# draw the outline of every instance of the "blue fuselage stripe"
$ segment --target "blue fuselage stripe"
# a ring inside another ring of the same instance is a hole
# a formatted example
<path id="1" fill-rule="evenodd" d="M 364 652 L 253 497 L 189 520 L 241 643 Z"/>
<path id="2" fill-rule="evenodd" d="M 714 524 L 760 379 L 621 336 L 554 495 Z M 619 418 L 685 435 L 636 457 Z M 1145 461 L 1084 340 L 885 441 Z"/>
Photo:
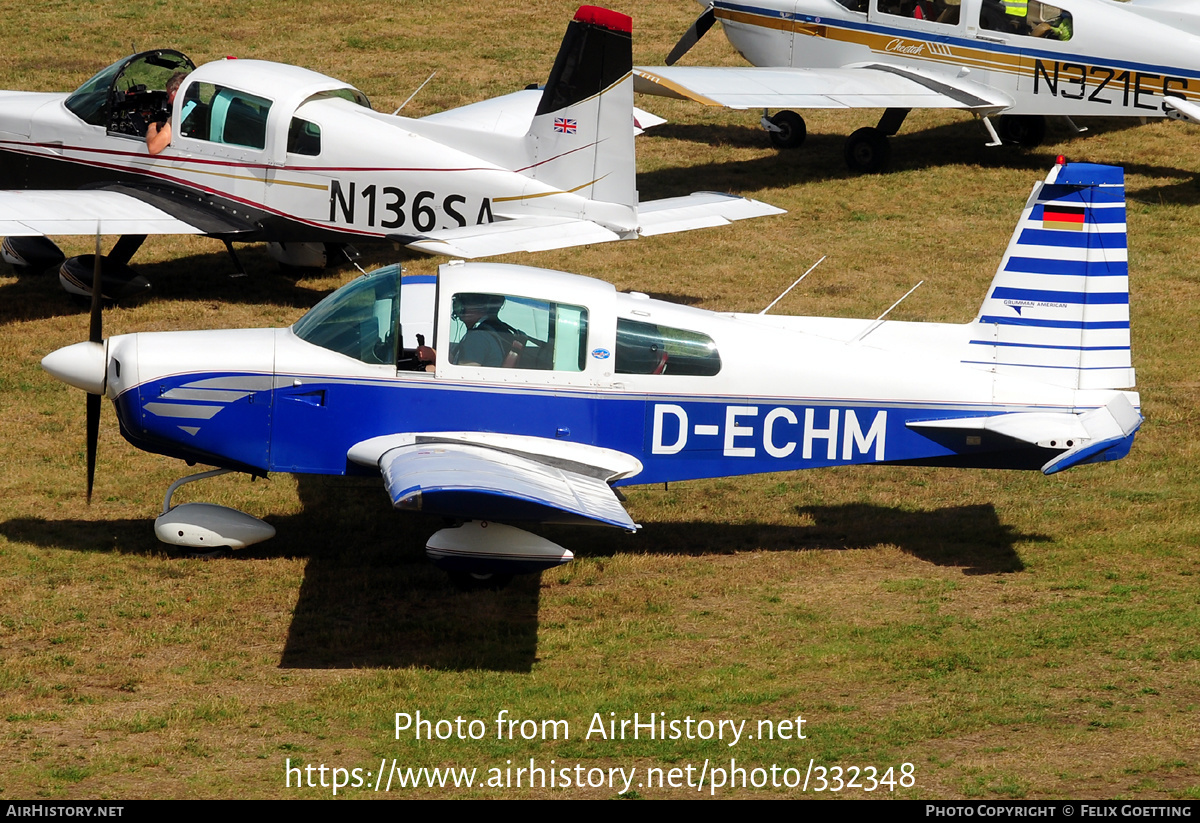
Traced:
<path id="1" fill-rule="evenodd" d="M 141 448 L 178 457 L 271 471 L 329 474 L 369 473 L 373 470 L 348 462 L 349 447 L 374 437 L 406 432 L 485 431 L 572 441 L 613 449 L 639 458 L 644 472 L 624 482 L 637 484 L 864 463 L 949 459 L 969 466 L 976 455 L 987 466 L 1012 445 L 987 439 L 975 444 L 919 433 L 905 425 L 909 421 L 1027 411 L 1065 411 L 1056 407 L 996 406 L 985 404 L 874 404 L 851 401 L 740 397 L 663 397 L 625 392 L 474 386 L 450 380 L 435 381 L 407 375 L 395 379 L 323 380 L 306 375 L 298 388 L 284 375 L 276 380 L 283 388 L 253 392 L 229 402 L 207 420 L 183 420 L 191 431 L 183 435 L 178 418 L 154 414 L 146 405 L 161 403 L 161 393 L 194 381 L 231 375 L 194 373 L 158 379 L 123 394 L 115 401 L 124 435 Z M 320 397 L 320 403 L 294 402 L 300 394 Z"/>

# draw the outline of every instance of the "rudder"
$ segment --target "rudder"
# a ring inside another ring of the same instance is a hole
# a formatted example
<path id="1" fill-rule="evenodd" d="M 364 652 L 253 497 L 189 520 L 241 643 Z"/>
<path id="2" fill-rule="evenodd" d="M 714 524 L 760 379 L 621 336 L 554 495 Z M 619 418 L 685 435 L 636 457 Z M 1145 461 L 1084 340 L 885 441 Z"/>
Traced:
<path id="1" fill-rule="evenodd" d="M 1122 168 L 1081 163 L 1057 165 L 1033 190 L 975 322 L 965 363 L 985 367 L 997 374 L 1014 375 L 1075 389 L 1119 389 L 1136 385 L 1131 357 L 1125 198 Z"/>
<path id="2" fill-rule="evenodd" d="M 567 30 L 526 139 L 532 143 L 533 164 L 523 172 L 534 179 L 588 199 L 629 206 L 635 219 L 637 202 L 634 152 L 631 17 L 595 6 L 580 6 Z"/>

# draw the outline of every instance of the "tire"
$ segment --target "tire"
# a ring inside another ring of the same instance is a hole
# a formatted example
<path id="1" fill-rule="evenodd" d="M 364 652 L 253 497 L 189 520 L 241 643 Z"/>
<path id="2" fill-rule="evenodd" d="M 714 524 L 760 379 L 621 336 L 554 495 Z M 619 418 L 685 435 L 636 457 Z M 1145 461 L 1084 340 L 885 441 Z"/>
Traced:
<path id="1" fill-rule="evenodd" d="M 879 129 L 872 127 L 864 127 L 854 132 L 846 141 L 844 155 L 847 166 L 852 173 L 869 174 L 884 172 L 890 163 L 890 141 Z"/>
<path id="2" fill-rule="evenodd" d="M 777 149 L 794 149 L 802 145 L 806 138 L 806 126 L 802 117 L 794 111 L 784 110 L 777 113 L 768 120 L 781 131 L 768 131 L 770 141 Z"/>
<path id="3" fill-rule="evenodd" d="M 1045 117 L 1040 115 L 1004 115 L 999 118 L 998 127 L 998 135 L 1005 144 L 1017 145 L 1027 149 L 1031 149 L 1041 145 L 1044 140 L 1046 132 L 1046 124 Z"/>

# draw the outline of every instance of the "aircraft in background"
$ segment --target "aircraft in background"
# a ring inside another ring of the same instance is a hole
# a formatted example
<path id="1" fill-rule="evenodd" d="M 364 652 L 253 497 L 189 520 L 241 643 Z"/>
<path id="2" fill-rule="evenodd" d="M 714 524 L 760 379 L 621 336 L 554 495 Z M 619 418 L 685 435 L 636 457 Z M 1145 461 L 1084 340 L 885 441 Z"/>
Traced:
<path id="1" fill-rule="evenodd" d="M 847 165 L 854 172 L 877 172 L 886 169 L 892 155 L 888 138 L 896 133 L 913 108 L 957 108 L 981 117 L 993 144 L 1012 143 L 1032 148 L 1044 139 L 1047 115 L 1069 118 L 1080 116 L 1172 117 L 1200 123 L 1200 11 L 1188 0 L 1063 0 L 1060 6 L 1033 0 L 755 0 L 699 0 L 707 7 L 666 58 L 667 67 L 636 67 L 636 91 L 738 109 L 763 108 L 762 124 L 778 148 L 797 148 L 807 136 L 803 118 L 790 108 L 884 108 L 878 126 L 858 129 L 846 141 L 844 152 Z M 719 20 L 729 41 L 753 67 L 686 67 L 673 65 Z"/>
<path id="2" fill-rule="evenodd" d="M 21 190 L 0 192 L 0 231 L 10 263 L 40 265 L 60 261 L 63 255 L 43 235 L 103 233 L 122 235 L 107 258 L 115 278 L 105 294 L 124 287 L 132 275 L 125 266 L 147 234 L 201 234 L 236 242 L 271 241 L 281 262 L 300 266 L 323 265 L 327 249 L 351 243 L 389 242 L 425 252 L 466 258 L 559 248 L 718 225 L 782 210 L 740 197 L 709 192 L 639 204 L 636 190 L 630 17 L 604 9 L 582 5 L 570 24 L 546 85 L 415 120 L 373 111 L 362 92 L 340 81 L 302 68 L 254 60 L 221 59 L 196 68 L 187 56 L 171 50 L 145 51 L 112 64 L 71 94 L 0 91 L 0 188 Z M 62 269 L 67 289 L 85 295 L 90 288 L 91 260 L 81 257 Z M 158 155 L 149 154 L 145 137 L 150 124 L 167 120 L 172 124 L 170 144 Z M 186 75 L 173 95 L 166 90 L 171 77 Z"/>
<path id="3" fill-rule="evenodd" d="M 436 513 L 460 522 L 431 536 L 426 551 L 434 562 L 469 581 L 544 569 L 573 559 L 570 551 L 511 523 L 590 523 L 634 531 L 637 527 L 622 505 L 619 486 L 855 464 L 906 464 L 1058 471 L 1126 456 L 1142 420 L 1131 357 L 1123 171 L 1112 166 L 1058 165 L 1035 186 L 980 310 L 971 323 L 951 324 L 718 313 L 656 300 L 595 279 L 521 266 L 456 261 L 441 266 L 437 276 L 403 276 L 398 265 L 358 278 L 326 298 L 289 328 L 123 334 L 103 340 L 98 299 L 94 297 L 91 340 L 52 352 L 42 364 L 55 377 L 88 393 L 88 495 L 92 488 L 101 394 L 113 400 L 123 436 L 139 449 L 255 476 L 278 472 L 381 476 L 396 509 Z M 237 510 L 205 503 L 170 504 L 177 486 L 215 473 L 206 472 L 176 481 L 167 494 L 155 531 L 166 543 L 201 548 L 246 545 L 274 535 L 272 526 Z"/>

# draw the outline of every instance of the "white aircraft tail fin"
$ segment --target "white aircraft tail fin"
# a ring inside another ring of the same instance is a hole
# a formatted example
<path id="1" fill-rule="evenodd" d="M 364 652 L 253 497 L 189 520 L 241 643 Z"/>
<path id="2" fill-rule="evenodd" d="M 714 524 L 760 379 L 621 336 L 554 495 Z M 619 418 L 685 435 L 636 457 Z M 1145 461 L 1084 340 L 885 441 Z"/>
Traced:
<path id="1" fill-rule="evenodd" d="M 1079 163 L 1057 165 L 1044 182 L 1036 184 L 974 324 L 965 363 L 986 367 L 998 374 L 1016 375 L 1075 389 L 1113 389 L 1134 387 L 1135 379 L 1131 358 L 1125 199 L 1122 168 Z"/>
<path id="2" fill-rule="evenodd" d="M 527 136 L 534 162 L 523 172 L 528 176 L 587 199 L 614 203 L 636 209 L 631 27 L 630 16 L 594 6 L 581 6 L 569 25 Z"/>

